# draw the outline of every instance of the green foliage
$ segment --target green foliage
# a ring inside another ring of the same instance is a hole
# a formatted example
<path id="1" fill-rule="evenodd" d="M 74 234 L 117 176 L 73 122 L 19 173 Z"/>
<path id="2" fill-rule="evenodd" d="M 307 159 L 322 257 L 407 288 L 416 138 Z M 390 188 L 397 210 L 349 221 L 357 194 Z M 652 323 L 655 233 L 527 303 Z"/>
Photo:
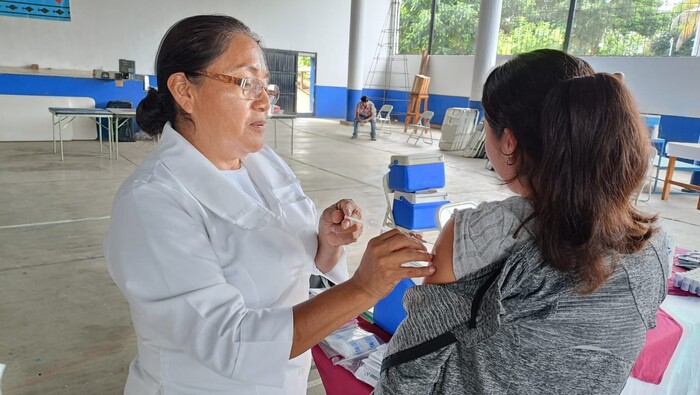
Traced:
<path id="1" fill-rule="evenodd" d="M 399 29 L 399 53 L 416 54 L 428 49 L 430 19 L 431 15 L 432 0 L 406 0 L 401 2 L 400 8 Z"/>
<path id="2" fill-rule="evenodd" d="M 473 53 L 475 48 L 478 23 L 479 1 L 451 0 L 441 0 L 438 5 L 435 21 L 435 33 L 433 39 L 433 54 L 442 55 Z"/>
<path id="3" fill-rule="evenodd" d="M 298 68 L 310 68 L 311 64 L 311 57 L 309 56 L 299 56 L 297 57 L 298 61 Z"/>
<path id="4" fill-rule="evenodd" d="M 565 29 L 552 26 L 551 22 L 541 21 L 534 23 L 521 17 L 517 26 L 508 33 L 501 32 L 498 43 L 498 53 L 503 54 L 514 54 L 526 52 L 541 48 L 546 48 L 561 49 L 565 33 Z"/>
<path id="5" fill-rule="evenodd" d="M 624 56 L 669 56 L 672 38 L 676 40 L 682 28 L 688 30 L 688 26 L 680 26 L 671 32 L 671 23 L 676 16 L 683 12 L 700 6 L 698 0 L 578 0 L 570 39 L 569 52 L 578 55 Z M 562 48 L 570 0 L 503 0 L 498 47 L 498 54 L 515 54 L 539 48 Z M 474 54 L 478 24 L 479 0 L 437 0 L 437 9 L 433 38 L 432 54 Z M 419 53 L 428 47 L 432 0 L 402 0 L 400 10 L 399 49 L 401 53 Z M 672 56 L 689 56 L 693 45 L 692 39 L 685 42 L 677 51 L 674 47 L 671 51 Z"/>

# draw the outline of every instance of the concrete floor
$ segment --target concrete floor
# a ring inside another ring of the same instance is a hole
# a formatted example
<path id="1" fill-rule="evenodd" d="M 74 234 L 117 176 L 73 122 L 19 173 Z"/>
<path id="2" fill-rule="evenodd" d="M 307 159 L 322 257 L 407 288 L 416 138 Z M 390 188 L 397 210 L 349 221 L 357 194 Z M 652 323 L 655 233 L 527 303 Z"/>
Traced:
<path id="1" fill-rule="evenodd" d="M 123 180 L 152 150 L 151 142 L 121 143 L 119 160 L 109 160 L 106 154 L 100 155 L 96 141 L 78 141 L 65 143 L 65 162 L 52 152 L 52 142 L 0 143 L 0 318 L 0 363 L 7 365 L 2 388 L 6 394 L 121 394 L 129 363 L 135 354 L 135 342 L 127 304 L 107 273 L 102 246 L 114 193 Z M 431 147 L 420 142 L 417 146 L 405 144 L 405 136 L 396 125 L 392 135 L 379 132 L 379 141 L 371 142 L 366 132 L 357 140 L 350 140 L 351 128 L 331 120 L 301 119 L 296 121 L 294 154 L 290 155 L 289 130 L 279 124 L 278 151 L 297 174 L 306 192 L 321 210 L 341 198 L 351 197 L 362 207 L 365 218 L 382 222 L 386 205 L 381 186 L 381 179 L 393 154 L 437 151 L 437 141 Z M 447 188 L 452 202 L 467 200 L 479 201 L 502 199 L 511 194 L 484 167 L 485 160 L 464 158 L 457 154 L 445 153 Z M 640 203 L 639 208 L 660 214 L 663 228 L 678 235 L 678 246 L 700 249 L 700 211 L 696 209 L 697 195 L 675 194 L 667 201 L 661 201 L 659 195 L 654 195 L 649 203 Z M 368 228 L 360 241 L 348 249 L 349 265 L 354 272 L 368 240 L 378 233 Z M 309 395 L 326 393 L 314 369 L 310 377 Z M 272 124 L 265 139 L 273 145 Z M 425 235 L 428 239 L 436 237 L 435 232 Z"/>

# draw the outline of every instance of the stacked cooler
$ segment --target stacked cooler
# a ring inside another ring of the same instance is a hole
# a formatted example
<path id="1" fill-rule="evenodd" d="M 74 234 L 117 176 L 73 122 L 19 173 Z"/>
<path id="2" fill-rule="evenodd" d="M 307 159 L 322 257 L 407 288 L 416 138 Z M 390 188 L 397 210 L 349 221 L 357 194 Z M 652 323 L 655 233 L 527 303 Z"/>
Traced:
<path id="1" fill-rule="evenodd" d="M 397 155 L 391 156 L 390 170 L 388 180 L 388 186 L 394 193 L 392 212 L 395 226 L 410 230 L 419 231 L 437 228 L 436 214 L 439 207 L 448 203 L 447 194 L 443 189 L 445 185 L 444 155 L 432 153 L 428 154 Z"/>
<path id="2" fill-rule="evenodd" d="M 437 228 L 437 211 L 443 205 L 448 203 L 446 191 L 439 189 L 445 187 L 445 179 L 444 160 L 441 154 L 429 154 L 397 155 L 391 157 L 390 170 L 387 183 L 390 190 L 393 190 L 393 198 L 392 213 L 395 226 L 414 231 L 432 230 Z M 397 284 L 392 292 L 374 306 L 374 317 L 375 323 L 392 335 L 406 315 L 402 305 L 402 298 L 407 289 L 416 284 L 410 279 L 403 279 Z"/>

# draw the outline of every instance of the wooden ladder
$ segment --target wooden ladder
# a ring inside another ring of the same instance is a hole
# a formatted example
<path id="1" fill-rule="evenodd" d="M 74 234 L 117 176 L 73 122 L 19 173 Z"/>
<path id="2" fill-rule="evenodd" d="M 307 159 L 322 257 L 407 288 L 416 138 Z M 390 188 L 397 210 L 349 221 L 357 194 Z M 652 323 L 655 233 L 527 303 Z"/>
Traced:
<path id="1" fill-rule="evenodd" d="M 417 123 L 422 113 L 428 109 L 428 99 L 429 97 L 427 93 L 411 93 L 409 99 L 405 121 L 404 129 L 404 133 L 406 132 L 409 125 Z"/>

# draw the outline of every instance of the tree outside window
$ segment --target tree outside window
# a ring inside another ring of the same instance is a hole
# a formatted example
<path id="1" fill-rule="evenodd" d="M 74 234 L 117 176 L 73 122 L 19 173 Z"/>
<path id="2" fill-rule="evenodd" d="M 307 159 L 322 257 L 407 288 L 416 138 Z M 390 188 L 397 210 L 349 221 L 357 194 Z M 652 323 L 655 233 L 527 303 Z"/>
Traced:
<path id="1" fill-rule="evenodd" d="M 563 48 L 566 37 L 570 0 L 503 0 L 498 47 L 498 54 L 508 55 L 525 52 L 540 48 L 550 48 L 564 49 L 576 55 L 593 56 L 700 56 L 700 0 L 577 0 L 567 48 Z M 402 0 L 400 10 L 399 52 L 405 54 L 418 53 L 427 49 L 432 36 L 431 53 L 440 55 L 473 54 L 478 26 L 479 0 Z M 434 6 L 435 12 L 432 33 L 430 27 Z"/>

